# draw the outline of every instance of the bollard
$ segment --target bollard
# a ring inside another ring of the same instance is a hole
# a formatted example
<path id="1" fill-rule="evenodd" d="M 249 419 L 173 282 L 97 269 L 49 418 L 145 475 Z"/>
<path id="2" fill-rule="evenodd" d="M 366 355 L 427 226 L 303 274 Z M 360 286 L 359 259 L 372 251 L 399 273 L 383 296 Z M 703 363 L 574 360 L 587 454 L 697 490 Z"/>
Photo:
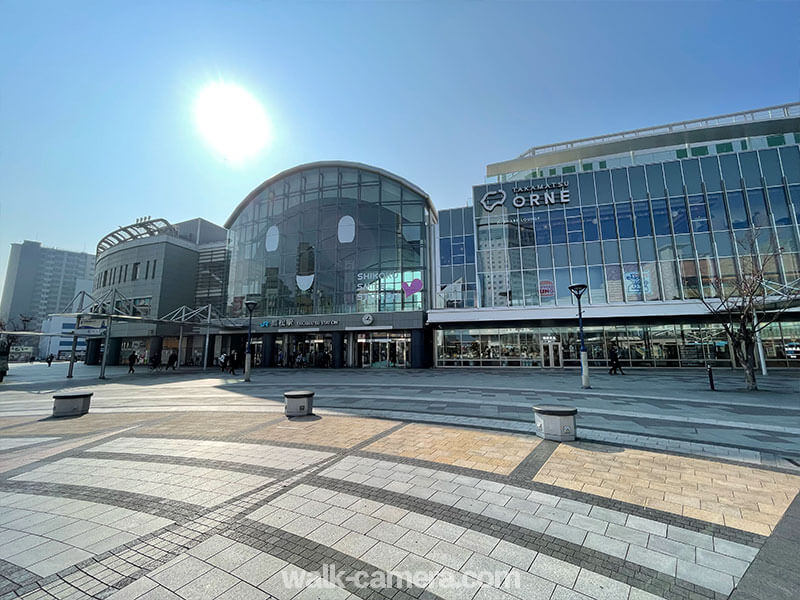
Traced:
<path id="1" fill-rule="evenodd" d="M 709 365 L 707 365 L 707 372 L 709 381 L 710 389 L 715 392 L 715 387 L 714 383 L 712 367 Z"/>

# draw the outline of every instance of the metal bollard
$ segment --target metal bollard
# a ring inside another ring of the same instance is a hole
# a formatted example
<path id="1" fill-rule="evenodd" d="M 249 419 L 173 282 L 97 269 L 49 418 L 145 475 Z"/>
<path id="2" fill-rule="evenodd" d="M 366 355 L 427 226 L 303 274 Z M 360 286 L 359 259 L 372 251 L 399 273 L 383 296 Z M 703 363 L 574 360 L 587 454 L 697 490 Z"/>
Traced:
<path id="1" fill-rule="evenodd" d="M 715 392 L 715 388 L 714 381 L 712 367 L 709 365 L 707 365 L 707 372 L 709 381 L 710 389 Z"/>

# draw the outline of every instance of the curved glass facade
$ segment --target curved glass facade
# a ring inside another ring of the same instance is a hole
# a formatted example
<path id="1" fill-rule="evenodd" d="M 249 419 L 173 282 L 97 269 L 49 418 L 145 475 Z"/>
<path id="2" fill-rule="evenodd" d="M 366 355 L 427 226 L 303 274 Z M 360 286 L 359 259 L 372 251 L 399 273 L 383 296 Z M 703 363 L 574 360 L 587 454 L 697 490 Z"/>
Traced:
<path id="1" fill-rule="evenodd" d="M 228 282 L 227 315 L 233 317 L 245 315 L 244 299 L 257 300 L 256 315 L 286 316 L 411 311 L 427 310 L 430 286 L 429 265 L 429 225 L 433 218 L 428 197 L 411 184 L 380 170 L 350 163 L 319 163 L 292 169 L 264 183 L 243 204 L 229 222 L 230 273 Z"/>
<path id="2" fill-rule="evenodd" d="M 729 143 L 721 154 L 474 187 L 476 246 L 481 307 L 570 305 L 575 302 L 567 287 L 575 282 L 589 284 L 587 301 L 594 305 L 696 299 L 714 296 L 712 278 L 731 279 L 742 265 L 742 248 L 755 228 L 759 254 L 768 255 L 781 248 L 769 278 L 779 285 L 800 279 L 798 224 L 800 217 L 800 148 L 789 135 L 780 139 L 785 146 L 739 152 Z"/>

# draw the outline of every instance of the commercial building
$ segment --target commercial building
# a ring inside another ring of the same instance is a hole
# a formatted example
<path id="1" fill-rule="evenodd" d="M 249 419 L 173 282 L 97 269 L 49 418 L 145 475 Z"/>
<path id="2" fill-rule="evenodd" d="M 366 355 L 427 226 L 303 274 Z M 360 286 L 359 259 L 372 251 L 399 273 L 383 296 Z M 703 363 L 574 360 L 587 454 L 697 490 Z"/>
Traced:
<path id="1" fill-rule="evenodd" d="M 432 364 L 432 341 L 425 326 L 425 313 L 431 306 L 432 227 L 438 216 L 429 196 L 415 184 L 387 171 L 360 163 L 327 161 L 297 166 L 268 179 L 245 197 L 228 220 L 230 260 L 226 313 L 240 328 L 222 328 L 214 346 L 215 355 L 236 351 L 242 357 L 246 346 L 247 301 L 254 301 L 254 365 L 297 365 L 341 367 L 424 367 Z"/>
<path id="2" fill-rule="evenodd" d="M 41 330 L 44 335 L 39 338 L 38 355 L 41 359 L 45 359 L 52 354 L 56 360 L 65 360 L 70 358 L 72 346 L 73 335 L 76 325 L 75 317 L 49 316 L 44 319 Z M 76 341 L 76 358 L 80 360 L 85 358 L 86 340 L 83 336 L 79 336 Z"/>
<path id="3" fill-rule="evenodd" d="M 227 230 L 200 218 L 173 224 L 163 219 L 148 217 L 109 233 L 98 243 L 93 295 L 97 297 L 107 292 L 113 292 L 115 306 L 137 319 L 122 319 L 113 322 L 107 364 L 123 363 L 131 353 L 136 353 L 140 362 L 148 362 L 154 355 L 164 362 L 172 352 L 177 352 L 181 335 L 181 324 L 174 322 L 161 322 L 158 318 L 184 306 L 193 308 L 210 304 L 218 315 L 223 311 L 224 288 L 220 275 L 226 272 L 226 248 Z M 181 346 L 180 364 L 201 364 L 205 333 L 189 326 L 185 331 L 186 336 Z M 96 364 L 104 350 L 102 337 L 88 340 L 86 352 L 86 363 Z"/>
<path id="4" fill-rule="evenodd" d="M 487 165 L 487 182 L 473 187 L 473 223 L 464 226 L 463 241 L 474 234 L 477 307 L 467 308 L 468 301 L 452 303 L 447 294 L 428 315 L 428 322 L 436 328 L 436 366 L 555 367 L 578 364 L 577 310 L 568 286 L 577 283 L 589 285 L 584 300 L 584 320 L 590 365 L 604 365 L 611 342 L 619 346 L 624 364 L 631 366 L 663 366 L 732 365 L 735 359 L 721 325 L 713 322 L 701 300 L 715 298 L 714 280 L 732 281 L 754 251 L 762 260 L 776 252 L 778 259 L 770 262 L 769 280 L 775 289 L 800 288 L 800 104 L 793 104 L 532 148 L 513 160 Z M 800 314 L 794 309 L 761 333 L 767 365 L 784 366 L 796 364 L 800 337 Z M 471 270 L 456 263 L 452 249 L 462 243 L 461 224 L 446 229 L 439 224 L 440 292 L 459 280 L 468 284 Z M 447 211 L 442 211 L 441 224 L 448 221 Z"/>
<path id="5" fill-rule="evenodd" d="M 39 242 L 27 241 L 12 244 L 0 306 L 0 321 L 13 324 L 15 328 L 39 331 L 45 317 L 49 314 L 59 312 L 65 308 L 79 291 L 91 289 L 91 284 L 94 274 L 94 256 L 87 253 L 74 252 L 45 247 Z"/>

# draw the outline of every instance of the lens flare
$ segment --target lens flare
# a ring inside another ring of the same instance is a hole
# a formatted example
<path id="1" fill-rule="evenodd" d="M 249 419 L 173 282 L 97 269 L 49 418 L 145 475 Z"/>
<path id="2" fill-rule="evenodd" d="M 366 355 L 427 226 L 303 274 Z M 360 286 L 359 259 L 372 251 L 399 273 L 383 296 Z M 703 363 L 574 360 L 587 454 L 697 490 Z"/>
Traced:
<path id="1" fill-rule="evenodd" d="M 227 160 L 234 163 L 241 162 L 258 154 L 268 144 L 270 137 L 270 125 L 266 114 L 259 101 L 239 85 L 222 82 L 214 82 L 202 89 L 195 100 L 194 111 L 196 125 L 201 135 L 214 150 Z"/>

